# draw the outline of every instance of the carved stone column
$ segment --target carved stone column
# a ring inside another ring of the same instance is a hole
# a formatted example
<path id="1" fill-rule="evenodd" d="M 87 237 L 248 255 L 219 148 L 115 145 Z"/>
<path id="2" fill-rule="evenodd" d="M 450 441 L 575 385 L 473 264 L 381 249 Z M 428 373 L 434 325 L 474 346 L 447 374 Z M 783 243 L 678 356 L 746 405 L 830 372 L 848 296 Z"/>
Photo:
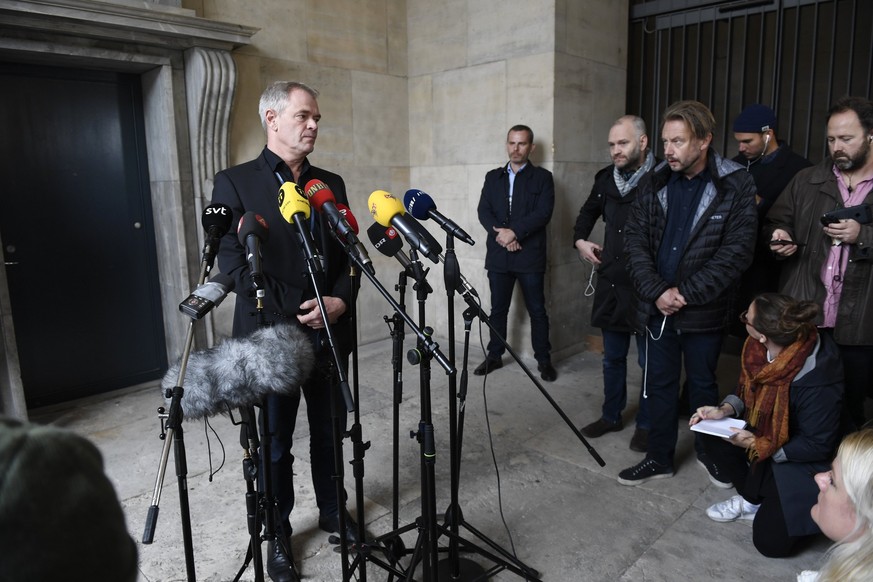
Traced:
<path id="1" fill-rule="evenodd" d="M 236 69 L 230 52 L 196 47 L 185 51 L 185 74 L 194 197 L 195 216 L 200 216 L 211 197 L 213 178 L 216 172 L 228 166 L 228 127 L 236 80 Z M 206 343 L 211 346 L 214 338 L 212 314 L 209 314 L 206 327 Z M 200 227 L 197 232 L 200 249 L 204 244 L 204 231 Z"/>

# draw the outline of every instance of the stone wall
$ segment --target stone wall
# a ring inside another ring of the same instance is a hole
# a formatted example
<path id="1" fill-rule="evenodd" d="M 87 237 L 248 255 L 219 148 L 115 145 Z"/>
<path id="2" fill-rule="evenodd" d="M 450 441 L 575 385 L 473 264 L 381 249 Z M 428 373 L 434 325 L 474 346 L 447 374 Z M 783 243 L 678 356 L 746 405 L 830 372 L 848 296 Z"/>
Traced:
<path id="1" fill-rule="evenodd" d="M 183 7 L 196 10 L 197 16 L 261 28 L 249 45 L 234 52 L 239 78 L 230 127 L 230 164 L 254 158 L 265 142 L 257 117 L 257 99 L 266 83 L 281 78 L 303 80 L 321 91 L 319 103 L 323 117 L 313 162 L 345 176 L 352 208 L 363 229 L 372 224 L 365 205 L 371 191 L 382 188 L 401 198 L 408 188 L 418 188 L 432 195 L 445 215 L 452 217 L 478 241 L 475 246 L 455 244 L 462 271 L 483 297 L 485 309 L 489 309 L 487 277 L 484 270 L 485 234 L 475 215 L 484 173 L 506 162 L 504 142 L 508 127 L 520 122 L 531 126 L 536 134 L 533 161 L 555 172 L 557 197 L 555 214 L 549 227 L 550 251 L 547 288 L 555 358 L 584 348 L 590 305 L 583 293 L 588 274 L 572 248 L 572 224 L 590 188 L 594 172 L 608 162 L 605 143 L 610 122 L 622 114 L 625 100 L 627 3 L 610 0 L 445 0 L 439 3 L 426 0 L 265 0 L 255 3 L 226 0 L 182 0 Z M 361 342 L 385 338 L 388 331 L 382 319 L 389 306 L 365 281 L 359 302 Z M 428 319 L 439 337 L 446 337 L 446 300 L 441 268 L 433 265 L 429 279 L 435 291 L 428 303 Z M 523 354 L 531 354 L 526 313 L 520 295 L 516 297 L 510 319 L 509 341 Z M 400 268 L 395 261 L 373 256 L 379 278 L 392 291 Z M 458 331 L 464 303 L 455 297 Z M 430 231 L 444 243 L 442 231 L 429 222 Z M 408 294 L 409 312 L 415 313 L 413 297 Z"/>

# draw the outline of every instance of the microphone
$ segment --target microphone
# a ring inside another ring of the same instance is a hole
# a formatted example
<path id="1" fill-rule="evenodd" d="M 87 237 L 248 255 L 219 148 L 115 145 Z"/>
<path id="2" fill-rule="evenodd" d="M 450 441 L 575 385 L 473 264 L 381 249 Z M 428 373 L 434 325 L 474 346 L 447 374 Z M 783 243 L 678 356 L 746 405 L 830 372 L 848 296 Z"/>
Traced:
<path id="1" fill-rule="evenodd" d="M 209 281 L 197 287 L 179 306 L 180 311 L 193 319 L 197 320 L 201 319 L 204 315 L 219 305 L 230 292 L 234 290 L 235 284 L 233 278 L 225 274 L 219 273 Z"/>
<path id="2" fill-rule="evenodd" d="M 393 227 L 384 227 L 378 223 L 373 223 L 367 230 L 369 239 L 376 249 L 380 251 L 383 255 L 396 258 L 403 267 L 405 272 L 411 276 L 419 283 L 425 285 L 424 290 L 429 294 L 432 290 L 426 280 L 428 269 L 423 269 L 420 261 L 413 262 L 402 249 L 403 242 L 398 233 Z"/>
<path id="3" fill-rule="evenodd" d="M 450 235 L 470 245 L 474 245 L 475 241 L 457 224 L 437 211 L 437 207 L 432 197 L 420 190 L 409 190 L 405 193 L 404 200 L 404 205 L 407 211 L 415 218 L 419 220 L 423 220 L 430 218 L 434 220 Z"/>
<path id="4" fill-rule="evenodd" d="M 417 250 L 426 256 L 434 263 L 438 262 L 437 254 L 426 239 L 422 237 L 418 229 L 413 223 L 414 219 L 405 216 L 405 210 L 399 200 L 386 191 L 378 190 L 372 192 L 368 200 L 369 209 L 376 222 L 385 227 L 394 226 L 407 240 L 412 248 Z"/>
<path id="5" fill-rule="evenodd" d="M 317 251 L 313 238 L 306 222 L 310 218 L 311 212 L 310 203 L 304 196 L 299 186 L 295 183 L 286 180 L 279 189 L 278 200 L 280 213 L 287 222 L 294 224 L 297 229 L 307 261 L 312 261 L 314 264 L 313 269 L 317 272 L 323 272 L 323 267 L 321 258 Z"/>
<path id="6" fill-rule="evenodd" d="M 341 203 L 337 203 L 337 208 L 346 220 L 354 233 L 359 235 L 359 225 L 355 217 L 349 208 L 349 207 Z"/>
<path id="7" fill-rule="evenodd" d="M 357 238 L 357 229 L 352 228 L 345 216 L 352 213 L 346 206 L 346 214 L 341 213 L 337 205 L 334 194 L 322 180 L 312 179 L 306 185 L 306 196 L 310 203 L 317 211 L 326 215 L 331 228 L 348 246 L 348 251 L 370 274 L 376 274 L 372 262 L 366 250 Z"/>
<path id="8" fill-rule="evenodd" d="M 184 380 L 183 415 L 186 420 L 195 420 L 231 410 L 259 404 L 270 394 L 295 395 L 313 370 L 315 358 L 312 343 L 300 326 L 283 323 L 259 328 L 251 334 L 242 338 L 230 338 L 211 348 L 194 352 L 189 355 Z M 161 389 L 166 397 L 167 391 L 171 391 L 178 379 L 180 362 L 176 362 L 167 372 L 161 381 Z"/>
<path id="9" fill-rule="evenodd" d="M 202 254 L 201 262 L 206 264 L 207 274 L 212 267 L 217 253 L 220 239 L 230 230 L 233 214 L 230 207 L 222 203 L 213 203 L 205 208 L 201 217 L 201 223 L 206 232 L 205 242 Z"/>
<path id="10" fill-rule="evenodd" d="M 246 257 L 250 267 L 252 283 L 256 291 L 262 291 L 264 286 L 260 252 L 260 245 L 266 243 L 269 237 L 268 223 L 259 215 L 252 211 L 248 211 L 240 219 L 237 230 L 239 242 L 245 247 Z"/>
<path id="11" fill-rule="evenodd" d="M 403 243 L 396 230 L 392 227 L 386 227 L 374 222 L 367 230 L 368 237 L 375 248 L 381 252 L 385 256 L 398 258 L 397 259 L 406 270 L 411 266 L 411 261 L 402 248 Z"/>

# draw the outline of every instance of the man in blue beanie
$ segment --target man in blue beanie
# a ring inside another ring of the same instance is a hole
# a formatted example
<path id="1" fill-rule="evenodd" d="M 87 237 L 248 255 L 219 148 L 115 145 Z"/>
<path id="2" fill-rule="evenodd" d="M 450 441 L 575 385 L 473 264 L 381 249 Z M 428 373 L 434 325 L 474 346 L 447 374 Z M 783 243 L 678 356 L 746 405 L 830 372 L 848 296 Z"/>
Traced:
<path id="1" fill-rule="evenodd" d="M 736 118 L 733 124 L 734 137 L 738 144 L 739 152 L 732 160 L 741 164 L 753 177 L 757 190 L 758 223 L 760 227 L 767 212 L 797 172 L 812 165 L 809 161 L 791 150 L 786 142 L 777 138 L 776 131 L 777 120 L 775 112 L 771 108 L 761 104 L 753 104 L 746 107 Z M 781 265 L 767 246 L 760 244 L 756 246 L 752 264 L 742 277 L 736 300 L 742 311 L 758 293 L 776 292 L 778 288 Z M 745 327 L 739 321 L 731 322 L 730 334 L 743 339 L 747 334 Z"/>

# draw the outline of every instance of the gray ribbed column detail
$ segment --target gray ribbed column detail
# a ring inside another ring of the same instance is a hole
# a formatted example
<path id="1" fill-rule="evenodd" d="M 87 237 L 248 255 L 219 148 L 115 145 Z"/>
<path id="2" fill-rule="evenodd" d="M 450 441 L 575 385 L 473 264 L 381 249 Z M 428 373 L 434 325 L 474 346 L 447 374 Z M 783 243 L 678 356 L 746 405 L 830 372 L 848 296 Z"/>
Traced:
<path id="1" fill-rule="evenodd" d="M 235 64 L 229 52 L 195 47 L 185 51 L 185 76 L 191 158 L 195 216 L 199 218 L 210 201 L 214 174 L 228 165 L 228 127 L 236 80 Z M 206 332 L 207 344 L 211 346 L 214 342 L 212 315 L 207 319 Z M 204 230 L 197 224 L 198 240 L 201 249 L 204 243 Z"/>

